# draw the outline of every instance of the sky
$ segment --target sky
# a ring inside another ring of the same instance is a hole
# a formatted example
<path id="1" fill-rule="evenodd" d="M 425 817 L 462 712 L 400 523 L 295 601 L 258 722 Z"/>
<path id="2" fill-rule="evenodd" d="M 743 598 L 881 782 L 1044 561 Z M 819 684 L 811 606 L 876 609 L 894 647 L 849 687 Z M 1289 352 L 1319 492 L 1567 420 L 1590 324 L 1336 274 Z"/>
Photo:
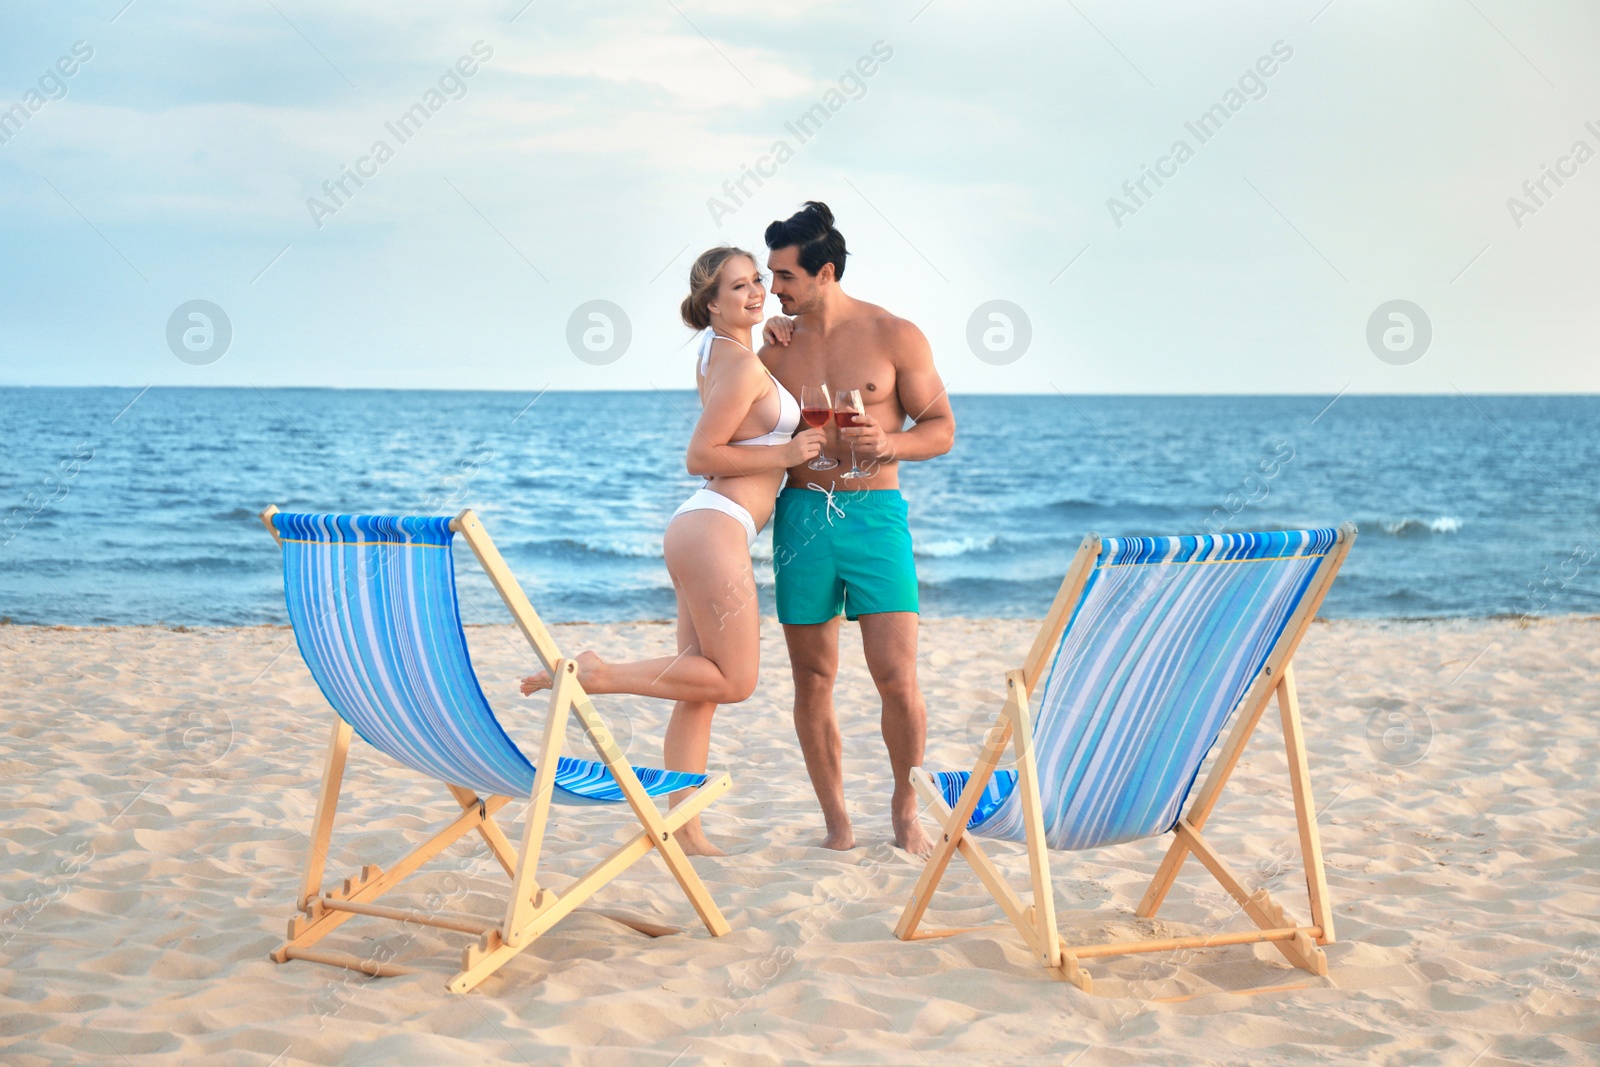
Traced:
<path id="1" fill-rule="evenodd" d="M 1600 388 L 1600 261 L 1600 9 L 1591 4 L 1466 0 L 1112 4 L 1109 0 L 736 3 L 731 0 L 509 0 L 493 3 L 101 1 L 6 7 L 0 25 L 0 385 L 214 385 L 513 389 L 689 389 L 693 358 L 677 311 L 693 256 L 723 242 L 761 251 L 764 226 L 813 198 L 830 204 L 852 252 L 843 288 L 918 323 L 952 392 L 1087 393 L 1593 392 Z"/>

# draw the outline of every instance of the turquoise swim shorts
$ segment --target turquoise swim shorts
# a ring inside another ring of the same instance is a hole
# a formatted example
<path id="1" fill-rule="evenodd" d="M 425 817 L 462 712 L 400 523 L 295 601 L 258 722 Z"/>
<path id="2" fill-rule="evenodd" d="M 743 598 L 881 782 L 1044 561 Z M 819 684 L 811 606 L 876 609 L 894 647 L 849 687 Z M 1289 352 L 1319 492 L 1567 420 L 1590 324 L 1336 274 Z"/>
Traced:
<path id="1" fill-rule="evenodd" d="M 780 622 L 797 626 L 825 623 L 843 612 L 850 621 L 864 614 L 919 611 L 918 585 L 907 518 L 907 503 L 898 489 L 834 491 L 831 504 L 827 493 L 786 487 L 776 502 L 773 548 L 777 611 Z"/>

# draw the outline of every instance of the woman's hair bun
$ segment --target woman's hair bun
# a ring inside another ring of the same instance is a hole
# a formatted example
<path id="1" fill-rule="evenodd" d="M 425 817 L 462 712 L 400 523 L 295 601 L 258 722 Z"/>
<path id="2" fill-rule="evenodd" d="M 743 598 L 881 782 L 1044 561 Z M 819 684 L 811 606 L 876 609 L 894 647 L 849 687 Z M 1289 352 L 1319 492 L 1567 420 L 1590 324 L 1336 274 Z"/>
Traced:
<path id="1" fill-rule="evenodd" d="M 690 271 L 690 291 L 680 305 L 680 315 L 685 324 L 693 329 L 702 330 L 710 325 L 709 305 L 715 297 L 723 266 L 730 258 L 743 257 L 755 262 L 755 257 L 745 250 L 725 245 L 707 250 L 697 257 Z"/>

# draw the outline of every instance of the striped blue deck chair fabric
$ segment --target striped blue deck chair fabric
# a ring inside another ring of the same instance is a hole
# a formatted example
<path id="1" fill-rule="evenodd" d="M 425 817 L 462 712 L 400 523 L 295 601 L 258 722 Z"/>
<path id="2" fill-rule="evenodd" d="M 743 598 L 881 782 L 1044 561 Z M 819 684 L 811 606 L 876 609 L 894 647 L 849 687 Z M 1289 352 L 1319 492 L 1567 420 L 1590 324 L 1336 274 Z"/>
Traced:
<path id="1" fill-rule="evenodd" d="M 430 777 L 486 795 L 529 796 L 534 786 L 535 768 L 506 733 L 486 700 L 473 670 L 459 614 L 452 550 L 453 535 L 448 518 L 328 515 L 277 513 L 270 519 L 282 542 L 286 603 L 301 654 L 329 703 L 360 737 L 399 762 Z M 558 763 L 554 800 L 570 803 L 622 801 L 622 791 L 602 763 L 563 756 Z M 651 797 L 701 785 L 707 776 L 649 768 L 634 768 Z"/>
<path id="2" fill-rule="evenodd" d="M 1055 850 L 1080 850 L 1155 836 L 1174 829 L 1202 763 L 1279 638 L 1339 536 L 1331 529 L 1149 538 L 1106 538 L 1053 657 L 1033 725 L 1046 842 Z M 968 824 L 971 833 L 1022 842 L 1026 835 L 1016 771 L 996 771 Z M 940 772 L 935 777 L 943 797 L 954 807 L 970 772 Z"/>

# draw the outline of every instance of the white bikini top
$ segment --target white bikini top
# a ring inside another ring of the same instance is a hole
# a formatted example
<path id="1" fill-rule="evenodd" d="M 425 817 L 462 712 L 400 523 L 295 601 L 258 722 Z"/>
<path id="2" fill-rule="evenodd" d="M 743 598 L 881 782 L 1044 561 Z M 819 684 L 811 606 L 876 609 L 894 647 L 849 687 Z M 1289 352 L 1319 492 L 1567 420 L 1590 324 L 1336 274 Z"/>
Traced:
<path id="1" fill-rule="evenodd" d="M 786 444 L 799 426 L 801 420 L 799 403 L 789 391 L 768 371 L 777 392 L 779 407 L 777 422 L 773 430 L 760 436 L 728 442 L 732 445 L 761 446 Z M 708 371 L 710 354 L 714 340 L 720 338 L 750 349 L 736 340 L 716 333 L 711 327 L 707 327 L 702 334 L 698 355 L 699 374 L 704 377 Z"/>

